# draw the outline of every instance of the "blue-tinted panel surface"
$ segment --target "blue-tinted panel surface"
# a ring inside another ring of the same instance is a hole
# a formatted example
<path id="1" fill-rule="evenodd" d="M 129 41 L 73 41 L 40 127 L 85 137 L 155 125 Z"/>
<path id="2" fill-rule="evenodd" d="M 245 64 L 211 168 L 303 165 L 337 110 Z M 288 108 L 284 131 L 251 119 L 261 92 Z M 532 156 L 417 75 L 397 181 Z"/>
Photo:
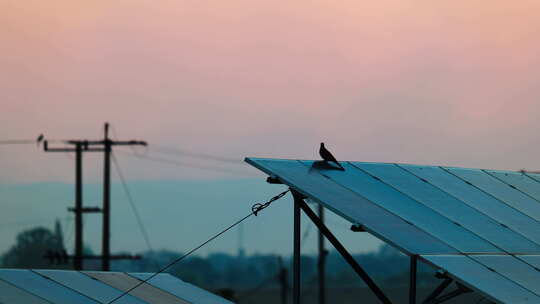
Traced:
<path id="1" fill-rule="evenodd" d="M 532 172 L 526 172 L 527 176 L 528 176 L 535 180 L 536 181 L 540 182 L 540 172 L 536 171 Z"/>
<path id="2" fill-rule="evenodd" d="M 0 271 L 0 279 L 8 282 L 18 287 L 56 304 L 93 304 L 97 302 L 57 283 L 51 280 L 45 278 L 29 270 L 16 270 L 9 269 Z"/>
<path id="3" fill-rule="evenodd" d="M 448 255 L 439 255 L 435 256 L 422 256 L 421 258 L 449 272 L 451 276 L 455 277 L 469 286 L 489 296 L 493 299 L 497 300 L 501 303 L 524 304 L 540 303 L 540 297 L 516 283 L 487 268 L 466 256 Z"/>
<path id="4" fill-rule="evenodd" d="M 461 168 L 444 168 L 451 173 L 469 182 L 473 185 L 490 194 L 512 207 L 533 218 L 540 222 L 540 203 L 522 192 L 512 188 L 507 184 L 480 170 L 467 169 Z"/>
<path id="5" fill-rule="evenodd" d="M 379 178 L 385 182 L 418 201 L 431 208 L 486 240 L 500 248 L 497 248 L 486 242 L 482 251 L 494 253 L 512 252 L 527 253 L 540 252 L 540 246 L 509 229 L 502 226 L 489 217 L 471 207 L 459 200 L 415 176 L 394 164 L 382 164 L 352 163 L 356 166 Z"/>
<path id="6" fill-rule="evenodd" d="M 87 296 L 97 301 L 107 303 L 123 293 L 121 291 L 94 279 L 82 273 L 74 271 L 48 270 L 36 270 L 36 272 L 51 279 L 63 285 Z M 138 304 L 147 304 L 147 303 L 130 295 L 126 295 L 114 302 L 127 304 L 129 303 Z"/>
<path id="7" fill-rule="evenodd" d="M 177 296 L 194 304 L 231 304 L 233 303 L 209 292 L 183 281 L 168 274 L 158 274 L 147 282 L 147 283 Z M 147 280 L 152 274 L 144 273 L 130 273 L 129 275 L 133 276 L 141 280 Z"/>
<path id="8" fill-rule="evenodd" d="M 540 222 L 517 210 L 481 190 L 439 167 L 408 165 L 400 165 L 401 167 L 418 176 L 426 180 L 433 185 L 455 197 L 472 207 L 487 215 L 538 244 L 540 244 Z"/>
<path id="9" fill-rule="evenodd" d="M 137 287 L 128 293 L 151 304 L 189 304 L 188 302 L 171 294 L 146 283 L 140 284 L 140 280 L 124 273 L 110 272 L 85 272 L 84 273 L 98 280 L 123 291 L 126 291 L 138 285 Z"/>
<path id="10" fill-rule="evenodd" d="M 495 250 L 490 244 L 488 244 L 482 239 L 462 227 L 457 225 L 440 214 L 380 181 L 367 174 L 348 163 L 342 163 L 348 174 L 341 174 L 341 171 L 333 170 L 321 170 L 321 172 L 338 183 L 357 193 L 385 209 L 410 222 L 416 226 L 462 252 L 479 252 L 484 251 L 488 248 Z M 312 166 L 313 162 L 303 161 L 307 166 Z"/>
<path id="11" fill-rule="evenodd" d="M 525 174 L 517 172 L 502 171 L 492 170 L 484 170 L 489 174 L 525 193 L 537 200 L 540 200 L 540 183 L 533 178 Z"/>
<path id="12" fill-rule="evenodd" d="M 524 261 L 532 266 L 536 268 L 540 271 L 540 255 L 519 255 L 518 258 Z"/>
<path id="13" fill-rule="evenodd" d="M 500 274 L 515 282 L 539 296 L 540 294 L 540 272 L 524 262 L 512 256 L 506 255 L 483 255 L 481 256 L 470 256 L 474 259 L 484 265 L 494 270 Z"/>
<path id="14" fill-rule="evenodd" d="M 432 236 L 417 228 L 342 186 L 297 161 L 256 159 L 245 159 L 250 163 L 271 175 L 279 177 L 282 181 L 307 196 L 317 201 L 353 223 L 360 223 L 370 232 L 378 237 L 391 243 L 409 253 L 456 253 L 457 251 Z M 341 173 L 347 175 L 346 171 Z"/>
<path id="15" fill-rule="evenodd" d="M 10 304 L 14 303 L 29 304 L 47 304 L 51 303 L 43 299 L 29 293 L 19 288 L 7 283 L 3 281 L 0 281 L 0 303 Z"/>

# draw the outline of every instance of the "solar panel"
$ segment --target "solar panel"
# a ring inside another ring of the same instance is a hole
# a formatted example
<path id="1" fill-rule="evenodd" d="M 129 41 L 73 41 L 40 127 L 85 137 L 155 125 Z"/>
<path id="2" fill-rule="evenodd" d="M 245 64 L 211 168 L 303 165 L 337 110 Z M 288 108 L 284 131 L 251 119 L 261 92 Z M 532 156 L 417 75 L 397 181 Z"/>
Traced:
<path id="1" fill-rule="evenodd" d="M 50 270 L 34 270 L 39 274 L 44 276 L 64 286 L 74 290 L 101 303 L 107 303 L 122 294 L 122 291 L 121 291 L 92 278 L 82 273 L 74 271 Z M 115 302 L 121 304 L 121 303 L 126 304 L 130 303 L 137 304 L 148 304 L 148 303 L 140 299 L 134 297 L 130 295 L 126 295 Z"/>
<path id="2" fill-rule="evenodd" d="M 459 177 L 498 199 L 503 202 L 540 222 L 540 203 L 526 194 L 493 177 L 482 171 L 478 170 L 459 168 L 445 168 L 449 172 Z"/>
<path id="3" fill-rule="evenodd" d="M 540 226 L 536 220 L 504 203 L 493 196 L 466 182 L 458 177 L 439 167 L 429 166 L 403 165 L 399 166 L 420 177 L 426 180 L 433 185 L 446 192 L 479 211 L 489 216 L 501 224 L 506 226 L 538 244 L 540 244 Z"/>
<path id="4" fill-rule="evenodd" d="M 505 303 L 540 303 L 540 203 L 537 196 L 540 192 L 540 174 L 525 174 L 514 172 L 395 164 L 342 162 L 345 171 L 335 170 L 322 162 L 248 158 L 247 162 L 279 180 L 350 221 L 364 226 L 367 231 L 410 255 L 419 254 L 422 261 L 447 271 L 453 277 L 469 287 L 477 290 L 496 302 Z"/>
<path id="5" fill-rule="evenodd" d="M 59 304 L 92 304 L 99 303 L 91 299 L 70 289 L 66 288 L 59 284 L 51 280 L 45 278 L 29 270 L 23 270 L 8 269 L 0 271 L 0 279 L 10 283 L 33 294 L 42 298 L 52 303 Z"/>
<path id="6" fill-rule="evenodd" d="M 381 239 L 391 243 L 405 252 L 414 254 L 423 253 L 457 253 L 458 251 L 413 225 L 393 214 L 377 206 L 327 177 L 315 170 L 295 160 L 247 159 L 250 163 L 271 175 L 278 176 L 285 182 L 292 186 L 300 192 L 318 202 L 353 223 L 361 223 L 369 231 Z"/>
<path id="7" fill-rule="evenodd" d="M 153 304 L 188 304 L 190 303 L 160 289 L 150 285 L 150 284 L 145 283 L 130 292 L 130 294 L 147 302 Z M 124 273 L 106 272 L 90 272 L 84 271 L 84 273 L 104 283 L 122 291 L 126 291 L 140 283 L 141 281 Z"/>
<path id="8" fill-rule="evenodd" d="M 436 256 L 422 256 L 421 258 L 435 266 L 444 269 L 453 277 L 459 280 L 469 287 L 477 290 L 487 295 L 493 300 L 503 303 L 521 304 L 540 303 L 540 297 L 509 279 L 496 272 L 491 270 L 467 256 L 447 255 L 440 255 Z"/>
<path id="9" fill-rule="evenodd" d="M 531 197 L 537 200 L 540 200 L 540 183 L 532 177 L 526 174 L 519 172 L 513 172 L 494 170 L 484 170 L 489 174 L 515 188 L 527 194 Z"/>
<path id="10" fill-rule="evenodd" d="M 484 255 L 482 256 L 472 256 L 472 258 L 487 267 L 492 269 L 500 274 L 513 281 L 537 295 L 540 295 L 540 272 L 523 261 L 513 256 L 507 255 Z"/>
<path id="11" fill-rule="evenodd" d="M 534 252 L 540 252 L 540 246 L 504 226 L 482 213 L 443 191 L 394 164 L 380 164 L 352 163 L 356 166 L 380 178 L 390 186 L 395 188 L 436 211 L 480 237 L 499 248 L 486 248 L 483 252 L 501 253 L 506 252 L 517 252 L 521 253 Z"/>
<path id="12" fill-rule="evenodd" d="M 27 292 L 4 281 L 0 281 L 0 303 L 10 304 L 13 303 L 36 304 L 48 304 L 49 302 L 32 294 Z"/>
<path id="13" fill-rule="evenodd" d="M 187 283 L 169 274 L 162 273 L 158 275 L 148 283 L 142 284 L 127 295 L 123 295 L 124 291 L 135 286 L 143 280 L 150 277 L 151 273 L 141 273 L 133 274 L 114 272 L 83 272 L 63 270 L 30 270 L 0 269 L 0 304 L 22 303 L 27 304 L 65 304 L 107 303 L 121 295 L 115 302 L 121 304 L 203 304 L 232 304 L 231 302 L 209 292 Z"/>
<path id="14" fill-rule="evenodd" d="M 539 271 L 540 271 L 540 256 L 538 255 L 521 255 L 517 257 L 526 262 L 530 265 L 534 267 Z"/>
<path id="15" fill-rule="evenodd" d="M 191 284 L 184 282 L 181 280 L 165 274 L 158 274 L 148 281 L 149 284 L 166 291 L 193 304 L 231 304 L 233 303 L 195 286 Z M 147 280 L 152 274 L 144 273 L 131 273 L 128 274 L 141 280 Z"/>
<path id="16" fill-rule="evenodd" d="M 374 177 L 350 164 L 343 164 L 348 174 L 341 174 L 341 171 L 327 170 L 324 174 L 328 177 L 367 199 L 372 203 L 377 205 L 400 217 L 451 246 L 462 252 L 492 252 L 497 251 L 497 248 L 452 221 L 401 192 L 395 189 L 390 187 L 381 180 L 373 178 Z M 312 166 L 314 162 L 302 162 L 307 165 Z"/>

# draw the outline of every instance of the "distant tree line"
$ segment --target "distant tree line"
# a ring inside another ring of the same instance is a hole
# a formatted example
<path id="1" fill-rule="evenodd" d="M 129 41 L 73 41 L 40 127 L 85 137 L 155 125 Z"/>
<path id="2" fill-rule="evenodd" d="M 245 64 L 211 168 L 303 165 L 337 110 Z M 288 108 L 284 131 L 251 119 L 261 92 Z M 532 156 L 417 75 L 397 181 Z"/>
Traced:
<path id="1" fill-rule="evenodd" d="M 263 284 L 268 288 L 279 288 L 278 274 L 280 270 L 278 256 L 269 254 L 257 254 L 249 256 L 220 253 L 213 253 L 207 257 L 193 256 L 188 258 L 166 271 L 186 281 L 207 289 L 214 290 L 229 288 L 237 290 L 247 290 Z M 1 266 L 5 268 L 35 268 L 72 269 L 71 263 L 60 263 L 56 260 L 52 260 L 45 257 L 47 251 L 59 252 L 65 249 L 61 226 L 58 220 L 53 231 L 43 227 L 37 227 L 22 232 L 17 235 L 15 244 L 1 256 Z M 408 284 L 409 259 L 392 248 L 385 245 L 376 252 L 353 255 L 373 278 L 384 285 L 399 286 Z M 182 253 L 165 250 L 141 252 L 142 260 L 113 261 L 111 266 L 113 271 L 141 272 L 154 272 L 178 257 Z M 326 278 L 328 287 L 359 287 L 364 285 L 360 279 L 335 251 L 331 251 L 326 260 L 327 277 Z M 317 257 L 310 255 L 301 256 L 302 283 L 306 286 L 316 286 L 317 278 Z M 419 274 L 419 285 L 426 284 L 432 284 L 437 280 L 433 278 L 434 270 L 420 263 Z M 100 270 L 100 260 L 85 261 L 85 269 L 92 270 Z M 283 265 L 291 276 L 292 262 L 290 257 L 283 257 Z"/>

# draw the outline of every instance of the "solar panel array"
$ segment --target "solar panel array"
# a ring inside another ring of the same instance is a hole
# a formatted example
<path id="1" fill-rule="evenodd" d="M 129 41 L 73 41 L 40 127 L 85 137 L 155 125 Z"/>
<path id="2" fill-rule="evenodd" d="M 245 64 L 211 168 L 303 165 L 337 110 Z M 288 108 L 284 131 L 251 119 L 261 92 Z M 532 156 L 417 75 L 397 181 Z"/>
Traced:
<path id="1" fill-rule="evenodd" d="M 108 303 L 129 289 L 135 286 L 145 279 L 149 278 L 151 274 L 143 273 L 95 272 L 85 272 L 58 270 L 38 270 L 0 269 L 0 304 L 22 303 L 29 304 L 89 304 Z M 113 303 L 121 304 L 233 304 L 226 300 L 168 274 L 159 274 Z"/>
<path id="2" fill-rule="evenodd" d="M 383 163 L 341 162 L 346 171 L 338 170 L 330 164 L 312 161 L 248 158 L 246 161 L 269 175 L 277 177 L 284 183 L 353 223 L 362 225 L 365 230 L 409 255 L 416 255 L 425 262 L 445 270 L 456 279 L 499 303 L 540 303 L 540 175 L 532 173 Z"/>

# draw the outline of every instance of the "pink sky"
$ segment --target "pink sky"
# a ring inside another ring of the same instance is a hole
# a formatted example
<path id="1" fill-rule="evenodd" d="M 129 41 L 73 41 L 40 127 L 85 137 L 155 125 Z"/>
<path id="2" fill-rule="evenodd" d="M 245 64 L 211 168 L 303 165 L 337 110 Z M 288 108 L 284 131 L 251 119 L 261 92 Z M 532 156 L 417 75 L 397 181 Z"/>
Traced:
<path id="1" fill-rule="evenodd" d="M 540 1 L 397 1 L 225 1 L 71 1 L 5 0 L 0 3 L 0 85 L 2 109 L 0 139 L 34 138 L 41 132 L 52 138 L 97 137 L 103 121 L 113 122 L 120 138 L 145 138 L 150 144 L 171 146 L 230 157 L 261 156 L 292 158 L 313 158 L 319 142 L 324 139 L 340 159 L 434 164 L 509 169 L 540 169 L 540 119 L 540 39 Z M 1 146 L 0 151 L 0 182 L 72 181 L 73 162 L 65 156 L 42 153 L 31 146 Z M 127 173 L 132 179 L 191 178 L 212 178 L 226 175 L 191 169 L 174 168 L 127 159 L 121 161 L 130 167 Z M 96 179 L 100 169 L 98 162 L 88 162 L 88 180 Z"/>

